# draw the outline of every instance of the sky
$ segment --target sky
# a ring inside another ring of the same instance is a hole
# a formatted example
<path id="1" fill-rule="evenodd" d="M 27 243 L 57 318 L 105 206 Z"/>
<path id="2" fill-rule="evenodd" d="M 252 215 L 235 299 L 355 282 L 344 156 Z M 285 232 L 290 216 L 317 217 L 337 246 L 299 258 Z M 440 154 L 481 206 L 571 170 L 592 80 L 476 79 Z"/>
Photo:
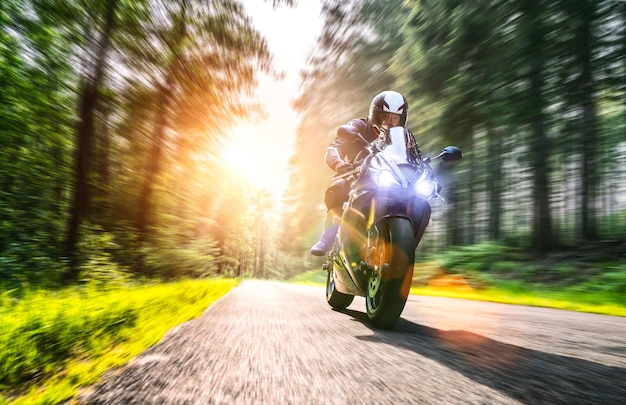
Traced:
<path id="1" fill-rule="evenodd" d="M 298 0 L 296 7 L 279 6 L 274 10 L 270 1 L 256 0 L 244 0 L 243 3 L 255 26 L 266 39 L 271 52 L 276 70 L 285 74 L 281 81 L 265 75 L 260 77 L 257 98 L 265 108 L 267 118 L 259 123 L 243 122 L 233 130 L 229 144 L 224 154 L 227 158 L 238 156 L 240 170 L 260 187 L 265 189 L 277 196 L 284 192 L 288 181 L 288 161 L 292 154 L 299 118 L 291 105 L 298 95 L 300 80 L 299 72 L 304 66 L 308 56 L 322 27 L 319 0 Z"/>

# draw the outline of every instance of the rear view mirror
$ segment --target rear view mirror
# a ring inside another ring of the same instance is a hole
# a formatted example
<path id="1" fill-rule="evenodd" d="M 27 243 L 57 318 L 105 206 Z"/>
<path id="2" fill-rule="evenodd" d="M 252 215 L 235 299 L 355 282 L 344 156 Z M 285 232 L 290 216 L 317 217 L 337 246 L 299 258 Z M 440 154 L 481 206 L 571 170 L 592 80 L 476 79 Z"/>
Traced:
<path id="1" fill-rule="evenodd" d="M 448 162 L 452 163 L 457 162 L 461 160 L 463 156 L 461 149 L 458 148 L 454 146 L 448 146 L 444 148 L 439 156 L 446 162 Z"/>

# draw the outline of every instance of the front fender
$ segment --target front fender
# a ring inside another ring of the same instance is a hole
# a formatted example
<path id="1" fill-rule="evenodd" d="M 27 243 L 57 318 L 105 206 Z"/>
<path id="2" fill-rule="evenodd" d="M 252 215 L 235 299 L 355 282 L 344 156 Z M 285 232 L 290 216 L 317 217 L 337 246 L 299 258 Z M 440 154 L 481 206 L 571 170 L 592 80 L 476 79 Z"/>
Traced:
<path id="1" fill-rule="evenodd" d="M 403 217 L 409 219 L 413 226 L 416 245 L 420 241 L 429 222 L 431 213 L 431 208 L 428 202 L 422 198 L 405 189 L 397 189 L 382 190 L 378 189 L 371 200 L 367 225 L 367 229 L 371 231 L 376 228 L 381 221 L 392 217 Z"/>
<path id="2" fill-rule="evenodd" d="M 367 281 L 367 274 L 359 264 L 365 260 L 369 253 L 369 248 L 376 245 L 379 234 L 379 229 L 383 229 L 382 222 L 388 222 L 389 218 L 398 217 L 407 218 L 411 224 L 413 231 L 415 248 L 421 239 L 430 220 L 431 208 L 428 202 L 406 189 L 375 189 L 363 193 L 357 198 L 351 201 L 344 211 L 340 231 L 342 261 L 340 261 L 340 268 L 345 268 L 345 273 L 337 277 L 344 285 L 353 283 L 365 292 Z M 338 290 L 342 292 L 360 295 L 356 291 Z"/>

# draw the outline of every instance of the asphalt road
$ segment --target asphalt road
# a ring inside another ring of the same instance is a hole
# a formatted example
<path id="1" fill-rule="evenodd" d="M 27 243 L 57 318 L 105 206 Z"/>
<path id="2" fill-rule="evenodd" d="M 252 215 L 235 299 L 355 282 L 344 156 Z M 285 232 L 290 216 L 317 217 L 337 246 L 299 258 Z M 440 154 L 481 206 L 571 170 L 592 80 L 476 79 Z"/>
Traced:
<path id="1" fill-rule="evenodd" d="M 358 297 L 348 309 L 340 312 L 332 310 L 325 301 L 323 288 L 258 281 L 246 281 L 211 306 L 203 316 L 174 328 L 159 344 L 143 353 L 122 369 L 110 374 L 81 397 L 81 403 L 100 404 L 469 404 L 626 404 L 626 318 L 452 299 L 412 296 L 395 328 L 387 332 L 368 327 L 363 299 Z"/>

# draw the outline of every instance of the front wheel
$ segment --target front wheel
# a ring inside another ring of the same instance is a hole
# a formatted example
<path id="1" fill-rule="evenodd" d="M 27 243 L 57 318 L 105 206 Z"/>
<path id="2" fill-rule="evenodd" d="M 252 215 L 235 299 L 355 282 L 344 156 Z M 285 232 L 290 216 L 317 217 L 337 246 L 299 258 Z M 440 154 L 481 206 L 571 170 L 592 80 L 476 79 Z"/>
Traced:
<path id="1" fill-rule="evenodd" d="M 381 226 L 377 245 L 372 257 L 371 263 L 373 268 L 369 276 L 366 294 L 366 307 L 369 320 L 376 327 L 383 329 L 388 329 L 392 327 L 400 316 L 407 300 L 412 279 L 416 245 L 412 222 L 405 218 L 390 218 L 387 223 Z"/>
<path id="2" fill-rule="evenodd" d="M 328 271 L 326 287 L 326 299 L 328 303 L 332 308 L 337 309 L 344 309 L 348 307 L 352 302 L 355 296 L 352 295 L 344 294 L 336 290 L 335 286 L 334 271 L 331 267 Z"/>

